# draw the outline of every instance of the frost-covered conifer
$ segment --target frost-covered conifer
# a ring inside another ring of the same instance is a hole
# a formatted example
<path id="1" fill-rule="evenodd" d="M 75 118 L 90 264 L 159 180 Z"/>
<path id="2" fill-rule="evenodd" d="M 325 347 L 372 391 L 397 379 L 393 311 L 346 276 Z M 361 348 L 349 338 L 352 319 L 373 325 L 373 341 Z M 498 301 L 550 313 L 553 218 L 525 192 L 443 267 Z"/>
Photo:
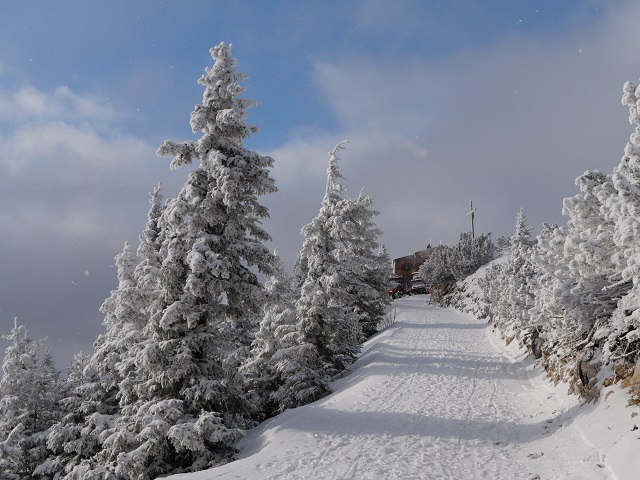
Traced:
<path id="1" fill-rule="evenodd" d="M 572 276 L 565 261 L 564 250 L 567 234 L 567 228 L 552 224 L 544 224 L 537 238 L 537 242 L 532 248 L 530 258 L 537 273 L 534 288 L 534 304 L 529 312 L 530 324 L 538 326 L 543 330 L 542 334 L 546 341 L 553 343 L 560 338 L 566 337 L 567 332 L 578 330 L 574 317 L 567 313 L 575 307 L 576 299 L 571 293 L 571 289 L 575 286 L 575 280 Z"/>
<path id="2" fill-rule="evenodd" d="M 578 327 L 575 333 L 579 336 L 588 333 L 597 321 L 606 321 L 616 307 L 618 300 L 630 288 L 631 282 L 621 280 L 620 269 L 613 260 L 618 250 L 614 242 L 615 225 L 608 210 L 608 200 L 616 195 L 610 176 L 595 171 L 586 173 L 576 179 L 576 183 L 583 193 L 564 200 L 563 213 L 570 217 L 566 229 L 566 238 L 564 248 L 564 261 L 559 264 L 565 264 L 575 283 L 570 292 L 576 304 L 569 311 Z"/>
<path id="3" fill-rule="evenodd" d="M 261 322 L 255 339 L 252 343 L 249 361 L 244 365 L 242 370 L 247 377 L 252 390 L 258 395 L 261 401 L 261 410 L 266 417 L 273 416 L 291 405 L 284 405 L 278 400 L 276 392 L 285 384 L 287 379 L 282 377 L 278 362 L 282 360 L 282 351 L 292 351 L 299 343 L 299 336 L 296 325 L 295 304 L 297 297 L 292 278 L 287 275 L 281 262 L 278 257 L 271 276 L 265 282 L 266 299 Z"/>
<path id="4" fill-rule="evenodd" d="M 113 432 L 120 414 L 121 383 L 126 379 L 137 375 L 136 365 L 126 360 L 140 343 L 145 320 L 143 313 L 143 299 L 138 288 L 135 273 L 138 260 L 133 253 L 131 245 L 126 242 L 123 251 L 115 257 L 117 270 L 118 286 L 103 303 L 100 309 L 105 316 L 103 322 L 106 331 L 94 342 L 94 351 L 83 370 L 74 374 L 78 381 L 74 385 L 73 396 L 66 400 L 75 405 L 76 410 L 68 413 L 52 430 L 49 443 L 56 456 L 57 469 L 62 469 L 71 479 L 85 475 L 101 475 L 104 471 L 100 455 L 107 447 L 104 442 Z M 45 472 L 55 467 L 44 465 L 38 471 Z"/>
<path id="5" fill-rule="evenodd" d="M 280 293 L 281 300 L 268 307 L 253 349 L 254 359 L 249 365 L 252 370 L 263 369 L 263 397 L 267 398 L 268 415 L 313 401 L 328 392 L 327 378 L 347 366 L 352 360 L 363 337 L 372 334 L 384 316 L 389 301 L 386 292 L 389 264 L 389 258 L 376 241 L 380 233 L 372 219 L 377 213 L 370 209 L 371 198 L 362 194 L 355 200 L 343 199 L 341 195 L 343 187 L 337 181 L 341 176 L 337 163 L 337 152 L 341 147 L 340 143 L 330 155 L 326 193 L 318 217 L 302 231 L 307 235 L 297 263 L 298 279 L 286 281 L 274 279 L 270 284 L 301 288 L 302 295 L 297 304 L 297 311 L 293 306 L 291 294 Z M 314 337 L 314 328 L 320 335 Z"/>
<path id="6" fill-rule="evenodd" d="M 148 213 L 148 219 L 140 238 L 137 254 L 139 261 L 135 268 L 134 274 L 143 305 L 143 313 L 147 314 L 153 312 L 154 306 L 160 301 L 162 281 L 162 258 L 161 251 L 163 240 L 163 233 L 160 222 L 164 208 L 162 193 L 163 187 L 159 183 L 150 195 L 150 202 L 151 206 Z"/>
<path id="7" fill-rule="evenodd" d="M 114 258 L 117 268 L 118 286 L 103 303 L 99 310 L 106 315 L 103 322 L 106 328 L 106 333 L 98 344 L 95 352 L 90 361 L 98 375 L 103 389 L 117 396 L 122 379 L 131 374 L 135 374 L 135 365 L 131 364 L 123 365 L 123 356 L 142 341 L 142 330 L 145 325 L 146 319 L 142 312 L 144 308 L 144 300 L 138 288 L 135 272 L 138 265 L 138 260 L 133 254 L 131 245 L 126 242 L 123 251 Z"/>
<path id="8" fill-rule="evenodd" d="M 521 208 L 517 215 L 515 232 L 510 237 L 510 250 L 507 261 L 503 264 L 494 267 L 488 271 L 483 286 L 485 290 L 485 298 L 490 310 L 490 319 L 504 332 L 519 334 L 530 322 L 529 313 L 534 305 L 531 280 L 536 276 L 530 258 L 530 253 L 533 243 L 530 237 L 532 229 L 526 225 L 526 218 Z"/>
<path id="9" fill-rule="evenodd" d="M 144 346 L 146 340 L 145 331 L 151 315 L 162 307 L 162 258 L 161 251 L 164 232 L 161 225 L 161 220 L 164 209 L 162 193 L 162 185 L 158 184 L 150 195 L 150 206 L 147 222 L 143 231 L 139 238 L 140 242 L 137 251 L 137 261 L 130 279 L 131 285 L 129 299 L 134 301 L 127 310 L 131 323 L 120 342 L 121 350 L 116 368 L 120 376 L 118 393 L 119 403 L 124 405 L 135 403 L 138 372 L 137 358 Z"/>
<path id="10" fill-rule="evenodd" d="M 612 178 L 616 193 L 610 197 L 607 206 L 614 224 L 613 240 L 617 248 L 613 258 L 620 271 L 622 279 L 620 283 L 631 283 L 630 289 L 620 301 L 617 309 L 611 317 L 610 335 L 605 344 L 605 360 L 621 358 L 635 358 L 640 350 L 640 283 L 640 209 L 640 89 L 631 82 L 624 84 L 622 103 L 629 108 L 629 122 L 635 127 L 625 148 L 624 154 L 619 164 L 614 170 Z"/>
<path id="11" fill-rule="evenodd" d="M 304 239 L 302 253 L 308 260 L 308 273 L 301 290 L 301 296 L 296 305 L 301 342 L 310 344 L 317 350 L 324 365 L 324 374 L 329 377 L 341 372 L 354 361 L 360 348 L 361 335 L 356 315 L 351 307 L 352 298 L 348 291 L 348 271 L 340 261 L 344 246 L 340 240 L 342 221 L 340 217 L 340 210 L 343 205 L 342 193 L 345 187 L 338 182 L 342 176 L 338 164 L 337 152 L 342 149 L 344 142 L 340 142 L 330 153 L 325 194 L 318 215 L 302 229 Z"/>
<path id="12" fill-rule="evenodd" d="M 462 280 L 474 273 L 482 266 L 486 264 L 494 258 L 495 252 L 495 248 L 489 235 L 480 235 L 475 237 L 469 232 L 461 233 L 458 243 L 449 250 L 449 262 L 453 277 L 457 280 Z"/>
<path id="13" fill-rule="evenodd" d="M 533 297 L 530 290 L 529 282 L 530 278 L 534 276 L 533 268 L 529 259 L 530 250 L 534 242 L 530 238 L 532 228 L 527 226 L 526 222 L 526 218 L 522 209 L 517 214 L 516 225 L 516 229 L 514 233 L 510 238 L 510 250 L 509 259 L 506 266 L 506 273 L 509 279 L 505 293 L 508 303 L 506 316 L 517 325 L 526 325 L 529 321 L 529 311 L 533 302 Z"/>
<path id="14" fill-rule="evenodd" d="M 496 250 L 489 235 L 481 235 L 474 237 L 470 232 L 460 233 L 459 242 L 452 247 L 442 246 L 435 247 L 429 257 L 420 267 L 418 271 L 427 284 L 432 285 L 432 300 L 437 303 L 446 298 L 444 297 L 457 281 L 463 280 L 494 258 Z"/>
<path id="15" fill-rule="evenodd" d="M 347 301 L 349 307 L 358 320 L 364 339 L 375 333 L 378 325 L 384 317 L 390 302 L 387 287 L 390 270 L 390 263 L 388 258 L 379 255 L 380 251 L 379 237 L 382 233 L 372 219 L 379 213 L 371 209 L 373 199 L 361 192 L 355 200 L 347 198 L 339 203 L 332 230 L 334 236 L 342 245 L 333 252 L 343 268 L 346 282 L 346 290 L 350 297 Z"/>
<path id="16" fill-rule="evenodd" d="M 242 141 L 257 129 L 244 123 L 247 110 L 254 102 L 238 96 L 245 90 L 239 83 L 246 77 L 234 71 L 238 63 L 231 56 L 231 46 L 221 43 L 210 50 L 215 63 L 198 81 L 205 87 L 202 104 L 197 105 L 190 116 L 193 133 L 201 132 L 200 140 L 177 143 L 168 140 L 157 150 L 160 156 L 173 155 L 172 170 L 197 160 L 199 164 L 191 173 L 177 197 L 167 202 L 157 223 L 162 244 L 160 250 L 159 298 L 142 308 L 148 317 L 135 361 L 137 371 L 127 388 L 131 396 L 121 399 L 122 415 L 106 439 L 100 457 L 109 471 L 122 478 L 154 478 L 160 474 L 199 470 L 224 461 L 233 451 L 233 443 L 241 434 L 241 428 L 248 426 L 256 410 L 246 393 L 245 381 L 239 373 L 238 351 L 244 351 L 264 301 L 264 292 L 255 272 L 271 274 L 273 256 L 263 244 L 271 238 L 259 224 L 269 214 L 257 197 L 277 190 L 268 172 L 274 160 L 245 149 Z"/>
<path id="17" fill-rule="evenodd" d="M 292 283 L 295 288 L 300 289 L 304 283 L 306 279 L 308 272 L 308 259 L 306 256 L 305 252 L 301 250 L 298 255 L 294 264 L 292 271 Z"/>
<path id="18" fill-rule="evenodd" d="M 451 248 L 446 246 L 439 246 L 434 248 L 428 259 L 420 266 L 419 271 L 421 276 L 427 284 L 431 285 L 437 288 L 455 283 L 455 278 L 451 264 Z"/>
<path id="19" fill-rule="evenodd" d="M 504 272 L 505 268 L 505 263 L 497 262 L 491 265 L 486 271 L 484 278 L 479 279 L 479 284 L 483 293 L 483 300 L 486 305 L 486 309 L 485 313 L 490 322 L 496 326 L 499 322 L 503 288 L 503 284 L 506 277 Z"/>
<path id="20" fill-rule="evenodd" d="M 62 414 L 58 403 L 62 395 L 58 372 L 55 368 L 43 340 L 35 341 L 30 338 L 26 329 L 17 323 L 16 319 L 11 334 L 3 336 L 12 343 L 6 350 L 3 362 L 3 375 L 0 384 L 0 471 L 4 480 L 20 480 L 31 477 L 35 468 L 47 458 L 46 442 L 48 429 L 61 418 Z"/>
<path id="21" fill-rule="evenodd" d="M 47 438 L 47 446 L 50 452 L 48 458 L 35 468 L 34 478 L 51 479 L 59 479 L 63 478 L 85 459 L 98 450 L 99 444 L 96 437 L 83 434 L 86 407 L 92 403 L 88 401 L 92 393 L 82 388 L 88 381 L 86 369 L 90 357 L 80 352 L 75 355 L 62 389 L 64 396 L 59 402 L 64 413 L 61 419 L 50 428 Z M 93 406 L 89 409 L 93 411 Z"/>
<path id="22" fill-rule="evenodd" d="M 384 323 L 389 312 L 391 301 L 388 291 L 389 278 L 391 274 L 391 259 L 384 245 L 380 243 L 377 253 L 371 261 L 370 266 L 365 270 L 364 280 L 366 284 L 370 286 L 375 294 L 364 301 L 362 310 L 368 313 L 360 319 L 360 323 L 365 339 L 376 333 Z"/>

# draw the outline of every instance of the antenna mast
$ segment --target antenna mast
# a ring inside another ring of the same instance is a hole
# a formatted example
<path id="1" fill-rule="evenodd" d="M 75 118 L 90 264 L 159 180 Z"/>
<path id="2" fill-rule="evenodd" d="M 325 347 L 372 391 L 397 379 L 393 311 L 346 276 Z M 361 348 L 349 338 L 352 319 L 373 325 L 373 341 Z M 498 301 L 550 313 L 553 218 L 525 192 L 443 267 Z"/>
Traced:
<path id="1" fill-rule="evenodd" d="M 470 202 L 470 212 L 465 216 L 471 216 L 471 225 L 472 235 L 472 239 L 475 239 L 474 222 L 474 215 L 476 210 L 473 206 L 473 204 L 471 200 Z"/>

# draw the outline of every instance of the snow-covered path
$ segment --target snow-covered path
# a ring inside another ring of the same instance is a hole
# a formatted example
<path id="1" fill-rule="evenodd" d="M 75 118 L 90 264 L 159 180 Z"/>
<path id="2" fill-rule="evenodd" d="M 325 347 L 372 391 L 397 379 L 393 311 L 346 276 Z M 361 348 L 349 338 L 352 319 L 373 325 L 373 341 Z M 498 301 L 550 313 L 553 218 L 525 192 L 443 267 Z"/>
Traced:
<path id="1" fill-rule="evenodd" d="M 397 301 L 397 322 L 367 343 L 362 355 L 346 376 L 333 384 L 335 393 L 311 405 L 288 411 L 250 431 L 241 444 L 242 450 L 238 461 L 208 471 L 170 477 L 174 480 L 248 479 L 524 479 L 582 479 L 635 478 L 611 467 L 603 451 L 588 440 L 583 422 L 577 421 L 589 407 L 583 407 L 577 399 L 565 395 L 562 389 L 549 387 L 531 361 L 511 353 L 494 338 L 485 322 L 453 310 L 427 305 L 427 296 L 417 296 Z"/>

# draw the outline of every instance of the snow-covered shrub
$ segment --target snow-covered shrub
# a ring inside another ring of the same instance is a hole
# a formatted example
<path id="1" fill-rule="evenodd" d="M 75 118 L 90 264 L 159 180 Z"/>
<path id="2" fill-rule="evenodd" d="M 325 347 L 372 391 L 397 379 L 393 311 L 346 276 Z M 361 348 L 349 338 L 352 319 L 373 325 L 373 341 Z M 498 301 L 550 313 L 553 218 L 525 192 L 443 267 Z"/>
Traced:
<path id="1" fill-rule="evenodd" d="M 455 283 L 464 279 L 495 258 L 496 250 L 489 235 L 481 235 L 475 238 L 470 232 L 461 233 L 458 243 L 452 247 L 440 246 L 434 248 L 432 253 L 419 269 L 420 274 L 427 284 L 432 286 L 432 301 L 445 305 L 451 300 L 450 295 L 455 293 Z"/>

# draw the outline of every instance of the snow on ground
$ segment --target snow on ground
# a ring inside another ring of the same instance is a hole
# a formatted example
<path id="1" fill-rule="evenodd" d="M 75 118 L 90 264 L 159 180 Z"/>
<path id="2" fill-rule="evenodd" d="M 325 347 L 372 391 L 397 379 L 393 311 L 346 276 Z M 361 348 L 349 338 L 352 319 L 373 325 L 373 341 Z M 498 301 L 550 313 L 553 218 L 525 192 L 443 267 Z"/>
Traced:
<path id="1" fill-rule="evenodd" d="M 636 479 L 640 468 L 640 430 L 633 430 L 640 418 L 632 416 L 639 408 L 626 406 L 626 394 L 614 388 L 604 391 L 599 403 L 584 405 L 578 398 L 566 395 L 566 386 L 551 386 L 545 378 L 543 369 L 520 352 L 503 345 L 485 322 L 458 311 L 429 305 L 427 295 L 399 299 L 396 303 L 396 322 L 366 343 L 361 356 L 345 377 L 333 382 L 335 393 L 312 404 L 285 412 L 250 431 L 240 444 L 241 452 L 237 461 L 208 471 L 172 476 L 173 480 L 247 479 L 585 479 Z"/>

